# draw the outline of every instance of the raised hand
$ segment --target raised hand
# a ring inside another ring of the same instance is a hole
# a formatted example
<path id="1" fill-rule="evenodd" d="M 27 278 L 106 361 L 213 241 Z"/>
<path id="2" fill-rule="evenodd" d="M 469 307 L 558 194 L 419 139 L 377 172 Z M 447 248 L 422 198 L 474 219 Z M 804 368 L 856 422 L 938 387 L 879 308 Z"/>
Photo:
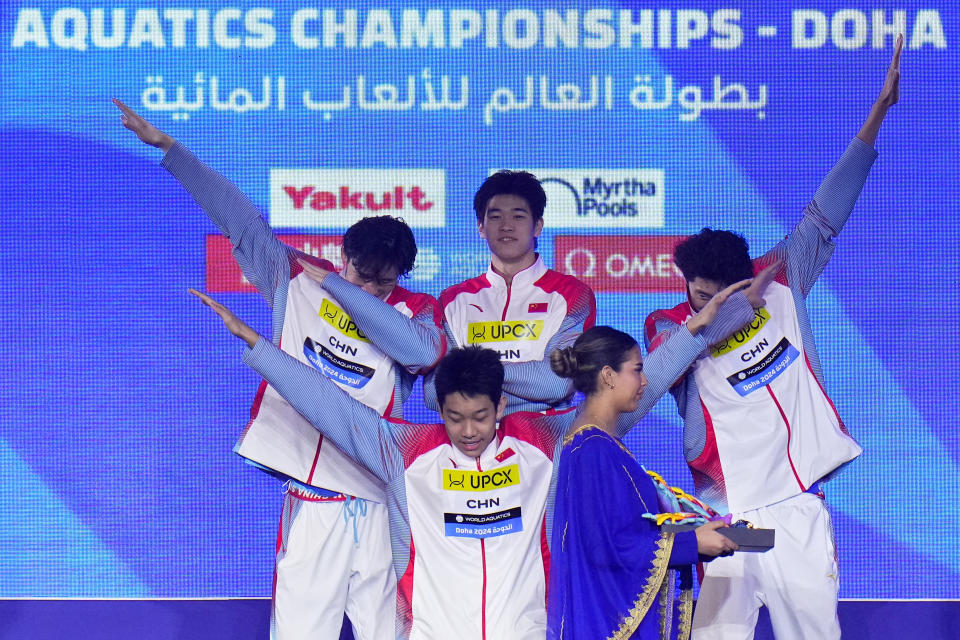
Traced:
<path id="1" fill-rule="evenodd" d="M 901 33 L 897 39 L 894 52 L 879 96 L 877 102 L 889 108 L 898 102 L 899 98 L 900 63 L 903 41 L 903 36 Z"/>
<path id="2" fill-rule="evenodd" d="M 303 267 L 303 272 L 311 279 L 322 285 L 323 281 L 331 272 L 308 262 L 301 258 L 297 258 L 297 262 Z"/>
<path id="3" fill-rule="evenodd" d="M 757 274 L 750 282 L 750 284 L 744 291 L 748 301 L 749 301 L 755 310 L 765 305 L 765 300 L 763 296 L 768 286 L 775 278 L 782 266 L 782 261 L 777 260 Z"/>
<path id="4" fill-rule="evenodd" d="M 174 145 L 174 139 L 168 135 L 159 130 L 118 99 L 114 98 L 112 101 L 122 112 L 121 121 L 124 127 L 134 132 L 140 140 L 149 145 L 160 149 L 166 153 Z"/>
<path id="5" fill-rule="evenodd" d="M 737 544 L 718 532 L 717 530 L 728 526 L 725 522 L 721 520 L 712 521 L 695 529 L 698 548 L 698 552 L 702 555 L 716 557 L 714 556 L 729 555 L 739 548 Z"/>
<path id="6" fill-rule="evenodd" d="M 746 279 L 729 286 L 716 293 L 704 307 L 687 321 L 686 325 L 691 334 L 695 334 L 714 320 L 720 308 L 730 295 L 751 285 L 753 279 Z"/>
<path id="7" fill-rule="evenodd" d="M 219 315 L 228 331 L 232 334 L 244 340 L 248 346 L 252 348 L 259 339 L 259 334 L 248 325 L 241 320 L 228 308 L 207 295 L 194 289 L 187 289 L 190 293 L 196 296 L 205 304 Z"/>
<path id="8" fill-rule="evenodd" d="M 897 39 L 894 52 L 880 94 L 874 104 L 869 115 L 858 133 L 858 138 L 872 146 L 875 142 L 881 125 L 889 109 L 899 101 L 900 60 L 903 44 L 903 37 L 901 33 Z"/>

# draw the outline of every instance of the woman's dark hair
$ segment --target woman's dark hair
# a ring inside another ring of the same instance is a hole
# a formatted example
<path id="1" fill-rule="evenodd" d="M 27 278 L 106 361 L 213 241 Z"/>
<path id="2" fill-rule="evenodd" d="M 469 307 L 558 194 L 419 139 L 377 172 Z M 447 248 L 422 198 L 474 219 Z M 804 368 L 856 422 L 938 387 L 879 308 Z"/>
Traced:
<path id="1" fill-rule="evenodd" d="M 482 184 L 476 193 L 474 199 L 474 208 L 479 225 L 483 223 L 487 206 L 491 198 L 498 195 L 514 195 L 523 198 L 529 205 L 534 224 L 541 219 L 546 205 L 546 194 L 540 182 L 533 174 L 523 171 L 517 171 L 501 170 L 488 177 Z"/>
<path id="2" fill-rule="evenodd" d="M 594 326 L 583 333 L 572 346 L 555 350 L 550 355 L 550 367 L 560 377 L 571 378 L 575 389 L 580 392 L 589 395 L 597 391 L 599 373 L 606 365 L 618 372 L 632 347 L 637 347 L 637 341 L 630 335 L 608 326 Z"/>
<path id="3" fill-rule="evenodd" d="M 401 219 L 386 215 L 363 218 L 348 228 L 343 238 L 343 249 L 346 256 L 362 277 L 376 278 L 381 271 L 390 267 L 396 268 L 398 277 L 405 275 L 413 269 L 417 252 L 417 247 L 411 228 Z"/>
<path id="4" fill-rule="evenodd" d="M 438 404 L 442 410 L 447 396 L 457 392 L 468 397 L 488 396 L 495 407 L 499 404 L 502 393 L 504 370 L 498 352 L 475 345 L 462 348 L 452 349 L 442 358 L 437 368 L 434 381 Z"/>
<path id="5" fill-rule="evenodd" d="M 690 282 L 698 277 L 718 283 L 721 287 L 754 277 L 753 268 L 746 240 L 741 236 L 729 231 L 704 228 L 697 234 L 689 237 L 677 244 L 674 253 L 674 262 L 682 273 L 685 280 Z"/>

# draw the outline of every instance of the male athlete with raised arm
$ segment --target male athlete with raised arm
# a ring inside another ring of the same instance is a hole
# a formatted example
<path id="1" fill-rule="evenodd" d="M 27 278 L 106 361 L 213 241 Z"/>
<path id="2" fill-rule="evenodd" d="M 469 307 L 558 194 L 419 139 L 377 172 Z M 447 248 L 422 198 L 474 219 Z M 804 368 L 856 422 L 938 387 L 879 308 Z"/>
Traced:
<path id="1" fill-rule="evenodd" d="M 549 539 L 554 465 L 561 442 L 577 412 L 515 412 L 498 424 L 509 400 L 502 392 L 505 373 L 498 353 L 475 345 L 450 351 L 435 371 L 434 382 L 443 424 L 415 425 L 381 416 L 339 390 L 319 372 L 279 350 L 207 295 L 193 292 L 220 315 L 229 331 L 249 345 L 243 358 L 326 437 L 385 484 L 399 594 L 400 637 L 421 639 L 456 638 L 471 640 L 543 640 L 546 632 L 545 596 L 549 563 Z M 748 284 L 740 282 L 722 291 L 644 363 L 648 382 L 635 412 L 619 425 L 624 434 L 705 348 L 753 316 L 753 301 L 761 295 L 774 271 L 759 274 L 745 292 L 735 292 Z"/>
<path id="2" fill-rule="evenodd" d="M 852 210 L 877 154 L 873 147 L 883 118 L 899 97 L 900 36 L 880 94 L 862 128 L 816 191 L 800 222 L 786 238 L 761 257 L 751 261 L 745 239 L 731 232 L 705 229 L 676 246 L 675 262 L 687 281 L 687 300 L 674 308 L 657 311 L 646 319 L 646 336 L 651 355 L 722 288 L 778 261 L 784 265 L 752 320 L 716 344 L 696 362 L 672 390 L 684 423 L 684 451 L 700 498 L 760 527 L 777 529 L 775 548 L 763 554 L 736 554 L 707 564 L 693 621 L 693 639 L 752 639 L 760 606 L 766 605 L 777 638 L 840 638 L 837 616 L 838 583 L 833 528 L 819 484 L 862 452 L 850 436 L 825 391 L 822 370 L 804 301 L 834 251 L 834 238 L 841 231 Z"/>
<path id="3" fill-rule="evenodd" d="M 343 238 L 343 269 L 337 274 L 332 264 L 296 251 L 279 241 L 254 205 L 230 182 L 118 100 L 113 101 L 123 112 L 122 123 L 144 142 L 165 152 L 162 165 L 180 182 L 233 245 L 234 256 L 246 277 L 273 308 L 273 337 L 283 351 L 379 415 L 399 418 L 416 376 L 435 365 L 445 350 L 437 303 L 432 297 L 398 287 L 398 279 L 412 270 L 417 249 L 412 232 L 402 220 L 386 216 L 364 218 L 349 228 Z M 258 392 L 248 424 L 235 450 L 242 456 L 287 482 L 277 544 L 270 636 L 280 639 L 338 638 L 345 611 L 359 640 L 393 639 L 396 621 L 396 582 L 392 568 L 383 483 L 328 442 L 265 381 Z M 305 393 L 322 398 L 320 386 L 304 388 Z"/>

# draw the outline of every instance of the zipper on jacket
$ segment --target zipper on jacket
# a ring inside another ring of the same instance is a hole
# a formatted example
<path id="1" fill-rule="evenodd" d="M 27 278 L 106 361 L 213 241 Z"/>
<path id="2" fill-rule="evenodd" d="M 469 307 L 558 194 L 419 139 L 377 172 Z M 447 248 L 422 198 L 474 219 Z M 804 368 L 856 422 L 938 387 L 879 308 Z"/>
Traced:
<path id="1" fill-rule="evenodd" d="M 507 284 L 507 295 L 505 303 L 502 314 L 501 321 L 505 321 L 510 302 L 512 286 L 512 282 L 511 284 Z"/>
<path id="2" fill-rule="evenodd" d="M 768 384 L 765 388 L 774 402 L 779 412 L 785 426 L 787 434 L 786 454 L 789 465 L 794 477 L 800 488 L 801 492 L 806 492 L 807 489 L 801 481 L 795 467 L 790 449 L 792 437 L 792 432 L 790 423 L 783 409 L 780 404 L 778 399 Z"/>
<path id="3" fill-rule="evenodd" d="M 487 576 L 485 554 L 485 539 L 481 538 L 480 543 L 481 556 L 482 574 L 481 612 L 481 639 L 486 640 L 486 602 Z M 477 459 L 477 467 L 478 471 L 482 471 L 479 456 Z"/>

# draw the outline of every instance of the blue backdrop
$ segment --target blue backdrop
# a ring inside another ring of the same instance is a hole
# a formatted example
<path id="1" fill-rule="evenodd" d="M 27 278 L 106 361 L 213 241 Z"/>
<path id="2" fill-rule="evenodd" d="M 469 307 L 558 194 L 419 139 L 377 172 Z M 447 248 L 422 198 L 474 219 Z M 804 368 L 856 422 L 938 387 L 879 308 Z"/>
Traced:
<path id="1" fill-rule="evenodd" d="M 214 227 L 158 163 L 161 156 L 123 128 L 109 98 L 119 97 L 238 184 L 283 234 L 325 236 L 312 244 L 322 254 L 358 211 L 339 192 L 383 195 L 397 185 L 422 185 L 428 217 L 406 200 L 397 212 L 413 224 L 422 257 L 406 287 L 431 293 L 485 270 L 487 251 L 476 231 L 471 197 L 484 176 L 497 168 L 528 168 L 552 180 L 541 251 L 549 265 L 581 274 L 598 292 L 598 321 L 640 335 L 645 314 L 680 300 L 667 255 L 673 238 L 710 226 L 740 230 L 758 255 L 789 231 L 821 179 L 856 133 L 881 86 L 897 30 L 905 32 L 901 102 L 889 115 L 876 145 L 881 155 L 809 305 L 832 398 L 866 453 L 826 489 L 836 521 L 844 598 L 958 598 L 960 566 L 955 550 L 960 456 L 957 432 L 958 161 L 958 8 L 950 2 L 901 2 L 896 11 L 860 1 L 751 9 L 718 3 L 420 3 L 387 9 L 384 3 L 168 2 L 112 4 L 78 1 L 4 3 L 0 15 L 2 225 L 0 251 L 0 597 L 236 597 L 269 595 L 280 485 L 231 453 L 259 380 L 240 363 L 240 346 L 185 289 L 204 286 L 263 332 L 269 331 L 269 310 L 217 256 Z M 646 464 L 689 489 L 675 406 L 667 397 L 631 435 L 628 442 Z M 285 190 L 295 168 L 311 171 L 301 182 L 334 194 L 327 206 L 297 208 Z"/>

